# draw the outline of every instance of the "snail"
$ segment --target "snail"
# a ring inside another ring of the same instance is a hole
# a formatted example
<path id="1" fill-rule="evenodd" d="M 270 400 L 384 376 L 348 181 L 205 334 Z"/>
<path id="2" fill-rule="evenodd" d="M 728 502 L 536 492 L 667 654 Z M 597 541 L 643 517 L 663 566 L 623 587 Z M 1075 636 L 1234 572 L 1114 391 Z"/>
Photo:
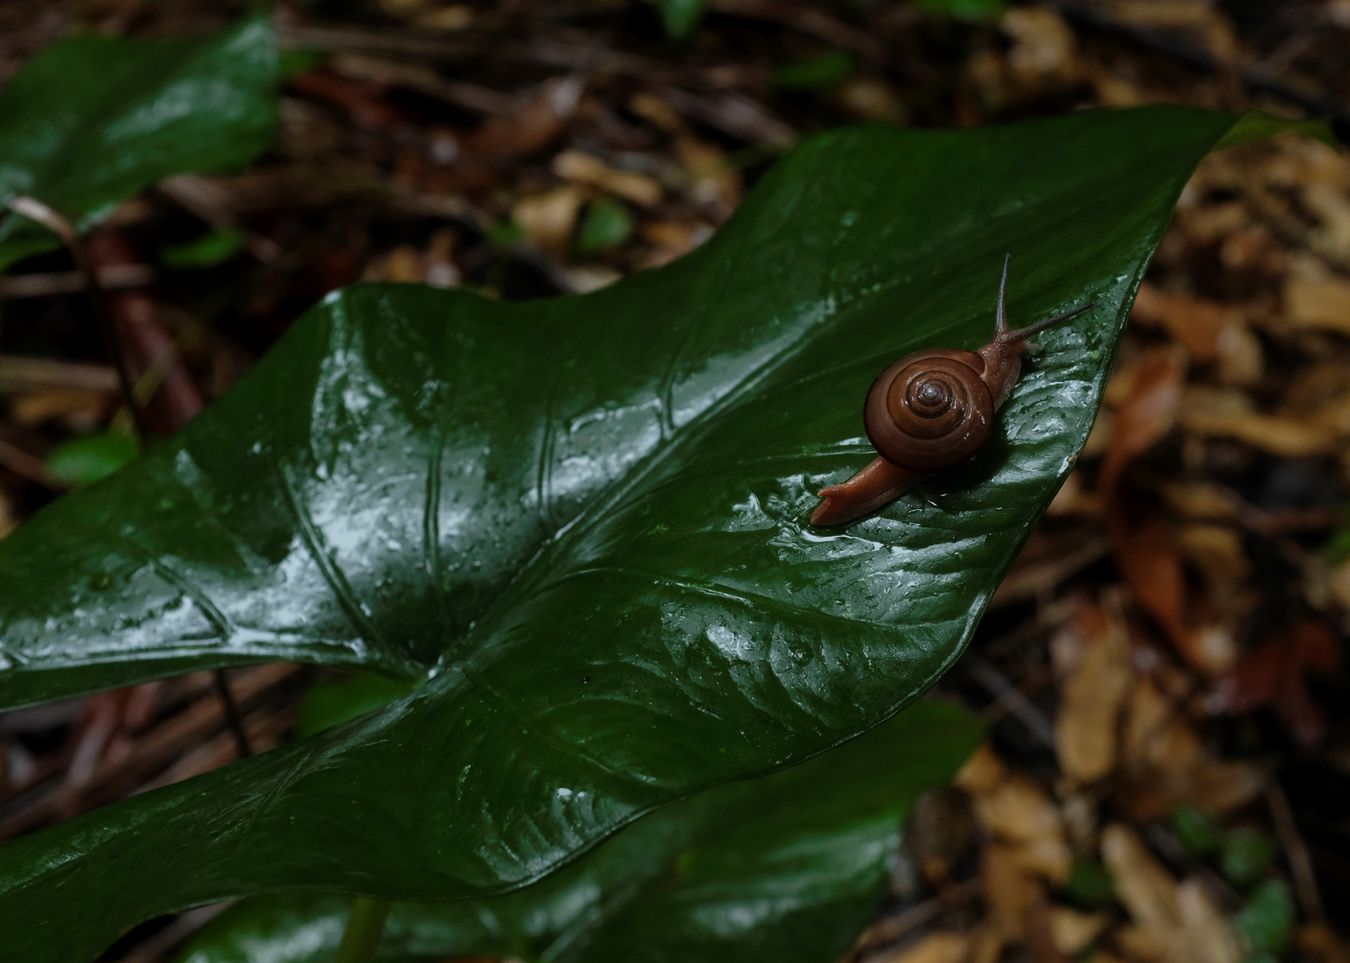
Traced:
<path id="1" fill-rule="evenodd" d="M 1008 259 L 1006 254 L 997 296 L 994 339 L 977 351 L 958 349 L 926 349 L 908 355 L 893 363 L 872 383 L 863 408 L 866 434 L 880 456 L 846 481 L 819 491 L 821 502 L 811 515 L 811 523 L 820 526 L 842 526 L 885 506 L 936 473 L 969 459 L 989 437 L 996 413 L 1006 401 L 1019 376 L 1023 352 L 1038 347 L 1027 342 L 1030 336 L 1080 315 L 1094 307 L 1091 303 L 1016 331 L 1008 329 L 1005 308 Z"/>

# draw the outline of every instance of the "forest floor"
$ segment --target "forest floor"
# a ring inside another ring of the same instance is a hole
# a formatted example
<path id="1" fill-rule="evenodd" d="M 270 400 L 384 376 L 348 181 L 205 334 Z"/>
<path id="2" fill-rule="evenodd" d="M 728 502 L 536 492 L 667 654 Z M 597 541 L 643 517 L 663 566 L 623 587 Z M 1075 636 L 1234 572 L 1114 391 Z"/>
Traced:
<path id="1" fill-rule="evenodd" d="M 1141 291 L 1102 411 L 1083 456 L 998 594 L 970 650 L 941 687 L 984 713 L 991 737 L 950 789 L 929 795 L 915 813 L 889 903 L 850 956 L 874 963 L 1018 960 L 1159 960 L 1350 960 L 1350 690 L 1343 662 L 1350 630 L 1350 161 L 1322 144 L 1288 136 L 1210 156 L 1186 190 Z M 1344 141 L 1350 128 L 1350 2 L 1264 4 L 1165 0 L 1023 4 L 714 0 L 684 41 L 667 37 L 655 5 L 638 2 L 451 4 L 423 0 L 285 4 L 278 16 L 286 51 L 282 139 L 263 161 L 238 177 L 178 176 L 117 212 L 101 254 L 122 311 L 145 320 L 133 349 L 142 376 L 159 389 L 149 408 L 156 427 L 171 431 L 238 377 L 304 309 L 334 288 L 363 278 L 420 281 L 517 299 L 593 289 L 686 253 L 715 231 L 771 162 L 811 132 L 847 123 L 980 126 L 1082 108 L 1163 101 L 1331 118 Z M 0 838 L 29 831 L 117 798 L 219 766 L 237 753 L 206 673 L 0 717 Z M 69 439 L 128 426 L 69 261 L 57 254 L 28 260 L 0 283 L 0 537 L 79 479 L 79 469 L 53 457 Z M 247 3 L 74 1 L 0 6 L 0 79 L 77 24 L 115 33 L 185 33 L 223 25 Z M 253 748 L 283 743 L 313 669 L 279 664 L 228 673 Z M 203 921 L 203 911 L 137 930 L 116 952 L 155 959 Z M 951 7 L 985 11 L 978 19 L 953 19 Z"/>

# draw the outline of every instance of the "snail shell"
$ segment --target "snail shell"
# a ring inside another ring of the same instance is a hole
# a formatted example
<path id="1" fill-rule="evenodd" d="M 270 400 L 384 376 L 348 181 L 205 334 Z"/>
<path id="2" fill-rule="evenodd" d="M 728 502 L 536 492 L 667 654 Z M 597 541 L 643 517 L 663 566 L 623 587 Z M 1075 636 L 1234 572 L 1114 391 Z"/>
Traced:
<path id="1" fill-rule="evenodd" d="M 970 458 L 987 439 L 994 419 L 995 399 L 983 376 L 987 365 L 979 353 L 957 349 L 927 349 L 905 356 L 888 367 L 871 385 L 864 407 L 864 422 L 867 435 L 879 454 L 892 464 L 916 472 L 936 472 Z"/>

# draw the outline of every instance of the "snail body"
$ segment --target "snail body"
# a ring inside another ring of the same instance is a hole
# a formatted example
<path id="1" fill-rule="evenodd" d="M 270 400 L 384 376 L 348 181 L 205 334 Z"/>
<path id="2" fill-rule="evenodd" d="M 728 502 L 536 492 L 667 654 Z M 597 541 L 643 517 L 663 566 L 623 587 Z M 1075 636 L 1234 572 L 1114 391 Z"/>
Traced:
<path id="1" fill-rule="evenodd" d="M 997 410 L 1006 402 L 1020 374 L 1023 353 L 1034 346 L 1027 341 L 1031 335 L 1084 313 L 1090 304 L 1019 330 L 1007 328 L 1005 302 L 1008 260 L 1005 256 L 997 301 L 994 339 L 977 351 L 938 348 L 922 350 L 903 357 L 885 369 L 870 387 L 864 406 L 864 423 L 868 437 L 880 456 L 845 482 L 825 488 L 819 494 L 822 500 L 810 517 L 813 525 L 840 526 L 882 508 L 934 474 L 970 459 L 991 434 Z"/>

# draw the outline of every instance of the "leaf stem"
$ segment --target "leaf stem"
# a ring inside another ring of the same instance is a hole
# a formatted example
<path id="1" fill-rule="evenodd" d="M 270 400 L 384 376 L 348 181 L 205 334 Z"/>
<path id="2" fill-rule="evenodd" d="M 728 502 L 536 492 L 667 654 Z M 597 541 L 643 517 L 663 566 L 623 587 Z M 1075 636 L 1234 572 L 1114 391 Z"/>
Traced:
<path id="1" fill-rule="evenodd" d="M 130 414 L 142 450 L 152 437 L 143 407 L 136 395 L 135 387 L 136 381 L 131 369 L 128 353 L 117 325 L 116 314 L 96 267 L 75 225 L 59 211 L 39 199 L 26 195 L 12 198 L 7 205 L 13 213 L 37 222 L 55 233 L 69 253 L 83 281 L 85 291 L 94 311 L 106 352 L 115 367 L 124 403 Z M 252 751 L 239 708 L 223 669 L 214 669 L 213 674 L 214 686 L 221 703 L 226 725 L 233 737 L 241 757 L 251 756 Z"/>
<path id="2" fill-rule="evenodd" d="M 336 955 L 336 963 L 373 963 L 391 906 L 390 901 L 359 896 L 354 899 L 343 936 Z"/>
<path id="3" fill-rule="evenodd" d="M 46 227 L 58 236 L 70 254 L 82 278 L 99 326 L 105 349 L 116 369 L 124 402 L 129 411 L 139 439 L 144 443 L 150 436 L 143 411 L 135 396 L 134 381 L 126 353 L 122 347 L 113 312 L 96 270 L 76 229 L 66 217 L 46 203 L 30 196 L 12 198 L 8 205 L 12 211 Z"/>

